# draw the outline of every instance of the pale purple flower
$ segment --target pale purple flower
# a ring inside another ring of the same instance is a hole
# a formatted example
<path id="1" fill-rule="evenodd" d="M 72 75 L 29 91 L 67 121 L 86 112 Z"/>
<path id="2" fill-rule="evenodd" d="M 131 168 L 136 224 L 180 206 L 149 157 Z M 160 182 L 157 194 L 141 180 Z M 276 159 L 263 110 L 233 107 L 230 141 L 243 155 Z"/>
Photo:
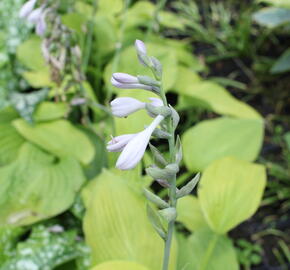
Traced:
<path id="1" fill-rule="evenodd" d="M 30 0 L 26 2 L 21 8 L 19 12 L 19 17 L 22 18 L 26 18 L 33 10 L 35 6 L 37 0 Z"/>
<path id="2" fill-rule="evenodd" d="M 147 53 L 146 47 L 143 41 L 137 39 L 135 42 L 135 47 L 138 53 L 139 52 L 140 52 L 144 54 L 148 54 Z"/>
<path id="3" fill-rule="evenodd" d="M 142 158 L 144 154 L 148 144 L 151 136 L 153 132 L 156 128 L 161 122 L 165 118 L 161 115 L 158 115 L 150 125 L 143 131 L 137 134 L 136 136 L 129 140 L 127 144 L 124 148 L 117 161 L 116 166 L 118 168 L 122 170 L 126 170 L 133 169 L 139 162 Z"/>
<path id="4" fill-rule="evenodd" d="M 124 134 L 126 135 L 122 135 L 112 138 L 112 140 L 107 143 L 107 150 L 110 152 L 118 152 L 122 151 L 129 141 L 137 135 L 138 134 Z"/>
<path id="5" fill-rule="evenodd" d="M 43 11 L 44 10 L 40 7 L 36 9 L 35 9 L 28 15 L 27 20 L 29 22 L 33 24 L 36 24 L 41 18 Z"/>
<path id="6" fill-rule="evenodd" d="M 113 115 L 117 117 L 125 117 L 141 109 L 145 108 L 145 103 L 133 98 L 127 97 L 120 97 L 115 99 L 110 103 Z"/>
<path id="7" fill-rule="evenodd" d="M 45 33 L 47 26 L 46 28 L 45 14 L 43 13 L 39 19 L 36 24 L 36 34 L 40 36 L 43 36 Z"/>

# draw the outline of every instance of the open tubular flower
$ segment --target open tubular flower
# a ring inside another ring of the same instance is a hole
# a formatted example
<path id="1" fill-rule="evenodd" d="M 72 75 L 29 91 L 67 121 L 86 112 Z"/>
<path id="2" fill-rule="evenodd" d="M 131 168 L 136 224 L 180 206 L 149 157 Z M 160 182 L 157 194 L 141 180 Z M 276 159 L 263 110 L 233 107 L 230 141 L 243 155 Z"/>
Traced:
<path id="1" fill-rule="evenodd" d="M 152 90 L 152 86 L 147 85 L 139 83 L 139 81 L 137 77 L 124 73 L 114 73 L 112 76 L 111 81 L 112 85 L 118 88 L 125 89 L 142 89 L 151 91 Z"/>
<path id="2" fill-rule="evenodd" d="M 112 140 L 107 143 L 107 150 L 110 152 L 118 152 L 122 151 L 129 141 L 137 135 L 138 134 L 127 134 L 123 135 L 112 138 Z"/>
<path id="3" fill-rule="evenodd" d="M 139 162 L 142 158 L 144 154 L 148 144 L 151 136 L 156 127 L 163 121 L 164 117 L 160 115 L 158 115 L 150 125 L 143 131 L 139 133 L 134 137 L 130 140 L 124 148 L 116 163 L 116 167 L 122 170 L 126 170 L 133 169 Z"/>
<path id="4" fill-rule="evenodd" d="M 114 99 L 111 103 L 110 103 L 113 115 L 117 117 L 125 117 L 141 109 L 145 108 L 145 103 L 133 98 L 127 97 L 122 97 Z"/>

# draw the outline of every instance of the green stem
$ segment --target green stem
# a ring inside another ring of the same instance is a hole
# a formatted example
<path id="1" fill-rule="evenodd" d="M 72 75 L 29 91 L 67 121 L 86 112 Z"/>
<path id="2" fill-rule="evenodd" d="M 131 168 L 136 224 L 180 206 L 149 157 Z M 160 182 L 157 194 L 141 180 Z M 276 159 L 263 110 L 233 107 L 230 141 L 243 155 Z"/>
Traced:
<path id="1" fill-rule="evenodd" d="M 175 219 L 168 224 L 168 229 L 167 236 L 165 242 L 163 261 L 163 270 L 168 270 L 170 258 L 170 254 L 173 235 L 175 223 Z M 175 162 L 175 132 L 173 128 L 172 119 L 168 117 L 167 122 L 167 129 L 171 136 L 168 140 L 170 155 L 170 162 Z M 169 195 L 169 200 L 170 206 L 176 208 L 177 203 L 176 194 L 176 174 L 171 180 L 170 184 Z M 165 106 L 169 105 L 168 104 L 165 93 L 162 87 L 160 88 L 161 96 L 161 97 Z"/>

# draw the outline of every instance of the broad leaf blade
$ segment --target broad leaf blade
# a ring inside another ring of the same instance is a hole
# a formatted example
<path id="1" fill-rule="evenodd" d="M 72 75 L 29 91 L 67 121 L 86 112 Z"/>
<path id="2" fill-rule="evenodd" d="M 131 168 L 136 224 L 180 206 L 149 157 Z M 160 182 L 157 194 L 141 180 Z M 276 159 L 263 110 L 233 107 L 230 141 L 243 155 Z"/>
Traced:
<path id="1" fill-rule="evenodd" d="M 204 215 L 211 229 L 218 233 L 222 234 L 227 232 L 252 215 L 253 215 L 258 208 L 262 197 L 266 182 L 266 175 L 264 166 L 251 163 L 228 157 L 216 161 L 209 166 L 204 172 L 198 188 L 199 201 Z"/>

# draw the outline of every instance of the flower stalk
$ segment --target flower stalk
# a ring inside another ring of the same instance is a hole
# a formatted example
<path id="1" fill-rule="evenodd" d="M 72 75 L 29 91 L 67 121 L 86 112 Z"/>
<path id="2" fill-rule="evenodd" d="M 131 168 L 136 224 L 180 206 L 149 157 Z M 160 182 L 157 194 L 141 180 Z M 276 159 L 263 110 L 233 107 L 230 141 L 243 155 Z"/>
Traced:
<path id="1" fill-rule="evenodd" d="M 156 58 L 148 56 L 145 44 L 138 39 L 135 43 L 138 58 L 140 63 L 152 71 L 154 78 L 140 75 L 134 76 L 122 73 L 113 73 L 111 81 L 115 87 L 122 89 L 140 89 L 150 91 L 160 97 L 150 97 L 151 103 L 141 102 L 135 99 L 127 97 L 117 98 L 111 102 L 113 115 L 117 117 L 126 117 L 138 110 L 145 109 L 148 113 L 154 119 L 151 124 L 142 131 L 135 134 L 130 134 L 122 135 L 112 139 L 107 146 L 107 150 L 113 152 L 121 152 L 116 164 L 116 167 L 122 170 L 129 170 L 134 168 L 141 160 L 145 152 L 149 144 L 154 159 L 157 164 L 153 164 L 145 170 L 147 174 L 168 191 L 168 201 L 163 200 L 157 195 L 148 190 L 144 190 L 144 195 L 148 201 L 147 213 L 150 221 L 156 231 L 164 241 L 164 253 L 162 270 L 168 270 L 169 266 L 171 249 L 177 212 L 176 208 L 178 199 L 189 194 L 195 186 L 198 176 L 179 190 L 176 185 L 176 176 L 179 170 L 179 164 L 182 159 L 182 148 L 179 136 L 176 137 L 176 129 L 180 118 L 177 112 L 168 103 L 162 84 L 162 65 Z M 155 136 L 160 139 L 166 139 L 168 144 L 170 159 L 166 160 L 160 151 L 150 143 L 151 136 Z M 150 207 L 151 203 L 155 207 Z"/>

